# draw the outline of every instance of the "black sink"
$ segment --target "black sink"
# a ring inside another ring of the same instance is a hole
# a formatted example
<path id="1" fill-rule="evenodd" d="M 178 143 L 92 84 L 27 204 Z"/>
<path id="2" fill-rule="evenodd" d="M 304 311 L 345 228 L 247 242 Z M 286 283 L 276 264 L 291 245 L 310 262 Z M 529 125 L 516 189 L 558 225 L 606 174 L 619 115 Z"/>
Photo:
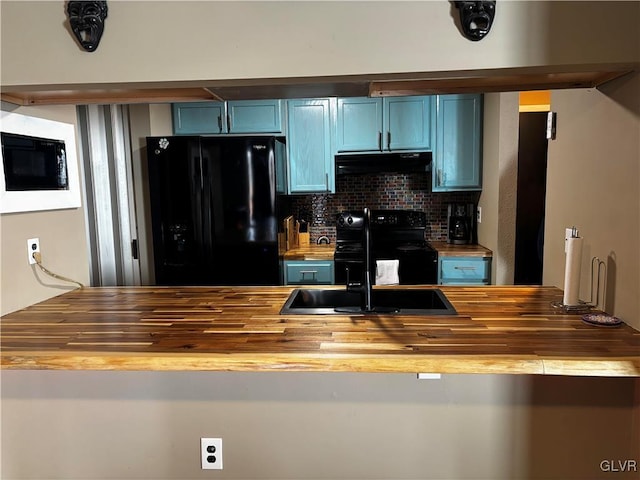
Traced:
<path id="1" fill-rule="evenodd" d="M 296 289 L 291 293 L 279 314 L 330 314 L 384 314 L 413 315 L 457 315 L 456 311 L 440 289 L 388 289 L 372 289 L 372 311 L 364 311 L 361 306 L 361 298 L 360 293 L 337 289 Z"/>

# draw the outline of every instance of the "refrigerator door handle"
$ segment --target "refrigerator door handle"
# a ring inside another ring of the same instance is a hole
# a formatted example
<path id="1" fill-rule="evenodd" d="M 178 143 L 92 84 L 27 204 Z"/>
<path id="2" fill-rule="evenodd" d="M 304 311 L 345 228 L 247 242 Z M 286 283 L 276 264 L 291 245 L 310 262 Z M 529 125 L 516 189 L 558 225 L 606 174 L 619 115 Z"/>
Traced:
<path id="1" fill-rule="evenodd" d="M 199 178 L 200 188 L 202 190 L 204 187 L 204 180 L 203 163 L 202 158 L 203 157 L 199 156 L 195 158 L 198 166 L 198 171 L 197 169 L 196 174 Z"/>

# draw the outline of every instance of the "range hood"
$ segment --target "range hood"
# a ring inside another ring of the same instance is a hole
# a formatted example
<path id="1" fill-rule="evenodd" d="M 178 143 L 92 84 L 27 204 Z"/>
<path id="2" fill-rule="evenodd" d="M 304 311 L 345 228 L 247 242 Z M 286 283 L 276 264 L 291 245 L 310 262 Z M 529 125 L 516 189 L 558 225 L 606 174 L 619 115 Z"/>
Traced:
<path id="1" fill-rule="evenodd" d="M 432 152 L 415 152 L 409 153 L 383 152 L 377 153 L 340 155 L 335 155 L 336 175 L 376 173 L 410 173 L 419 172 L 424 173 L 430 170 L 430 166 L 432 159 Z"/>

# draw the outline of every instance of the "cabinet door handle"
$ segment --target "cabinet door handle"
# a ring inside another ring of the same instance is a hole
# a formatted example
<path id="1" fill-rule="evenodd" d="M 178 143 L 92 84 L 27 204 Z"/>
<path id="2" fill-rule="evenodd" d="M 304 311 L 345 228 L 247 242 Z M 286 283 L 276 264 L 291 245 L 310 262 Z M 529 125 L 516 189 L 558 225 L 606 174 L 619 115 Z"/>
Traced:
<path id="1" fill-rule="evenodd" d="M 441 168 L 440 167 L 437 171 L 438 185 L 441 186 L 443 185 L 443 172 Z"/>
<path id="2" fill-rule="evenodd" d="M 227 121 L 227 126 L 228 132 L 231 132 L 232 128 L 231 119 L 229 114 L 226 115 Z"/>
<path id="3" fill-rule="evenodd" d="M 223 129 L 222 118 L 221 116 L 218 116 L 218 121 L 219 133 L 222 133 Z"/>
<path id="4" fill-rule="evenodd" d="M 391 134 L 389 130 L 387 133 L 387 147 L 390 152 L 391 149 Z"/>
<path id="5" fill-rule="evenodd" d="M 326 191 L 328 192 L 330 191 L 329 184 L 329 174 L 327 173 L 325 173 L 325 183 Z"/>
<path id="6" fill-rule="evenodd" d="M 378 139 L 379 147 L 379 151 L 383 152 L 383 136 L 382 131 L 379 131 Z"/>

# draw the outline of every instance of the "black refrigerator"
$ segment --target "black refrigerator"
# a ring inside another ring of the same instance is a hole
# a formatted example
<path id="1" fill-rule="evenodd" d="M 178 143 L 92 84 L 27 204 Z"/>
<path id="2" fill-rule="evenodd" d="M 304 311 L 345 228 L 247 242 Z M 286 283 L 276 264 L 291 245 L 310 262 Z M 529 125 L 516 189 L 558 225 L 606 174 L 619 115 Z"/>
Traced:
<path id="1" fill-rule="evenodd" d="M 278 248 L 278 236 L 276 167 L 284 153 L 284 140 L 277 137 L 221 137 L 168 136 L 164 137 L 147 137 L 147 153 L 156 285 L 276 285 L 280 283 Z"/>

